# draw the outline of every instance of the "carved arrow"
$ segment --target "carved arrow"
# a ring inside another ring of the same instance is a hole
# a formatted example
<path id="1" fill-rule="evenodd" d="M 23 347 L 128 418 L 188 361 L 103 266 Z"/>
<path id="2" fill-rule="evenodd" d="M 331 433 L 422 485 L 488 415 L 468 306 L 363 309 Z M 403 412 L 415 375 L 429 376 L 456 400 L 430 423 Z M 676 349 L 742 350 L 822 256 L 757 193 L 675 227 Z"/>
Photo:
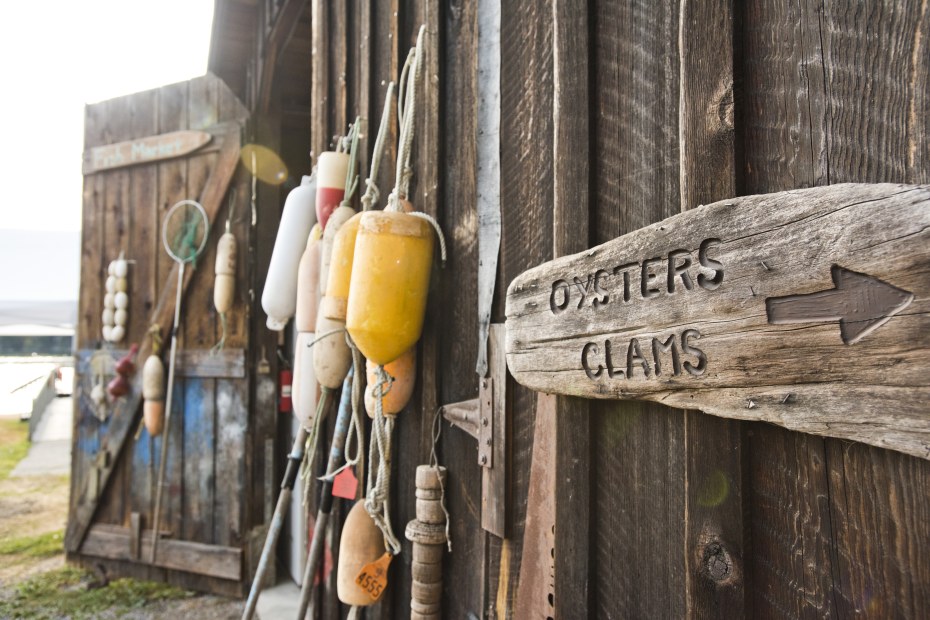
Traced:
<path id="1" fill-rule="evenodd" d="M 835 288 L 812 293 L 770 298 L 765 300 L 769 324 L 784 324 L 839 321 L 842 340 L 847 345 L 854 344 L 889 320 L 893 316 L 909 305 L 914 298 L 914 294 L 891 285 L 877 278 L 832 265 L 831 272 Z"/>

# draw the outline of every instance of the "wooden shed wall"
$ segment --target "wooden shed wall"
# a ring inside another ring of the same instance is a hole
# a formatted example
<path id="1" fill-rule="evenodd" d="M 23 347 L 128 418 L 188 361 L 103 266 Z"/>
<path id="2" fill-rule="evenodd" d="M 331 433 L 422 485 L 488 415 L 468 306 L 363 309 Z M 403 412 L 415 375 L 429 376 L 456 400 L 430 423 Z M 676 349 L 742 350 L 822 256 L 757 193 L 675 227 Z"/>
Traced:
<path id="1" fill-rule="evenodd" d="M 250 226 L 248 175 L 238 174 L 227 190 L 221 187 L 222 204 L 204 253 L 199 257 L 183 304 L 179 335 L 181 367 L 175 384 L 163 506 L 162 529 L 172 532 L 169 538 L 242 550 L 252 527 L 262 525 L 262 505 L 257 520 L 250 513 L 253 487 L 263 488 L 261 470 L 265 453 L 253 447 L 263 441 L 258 431 L 271 418 L 269 437 L 273 437 L 275 411 L 251 409 L 252 390 L 249 377 L 256 349 L 249 333 L 255 273 L 262 267 L 250 260 L 257 230 Z M 174 263 L 163 248 L 161 236 L 164 214 L 180 199 L 200 199 L 220 156 L 216 141 L 190 156 L 94 173 L 85 176 L 78 337 L 79 356 L 72 472 L 72 520 L 100 448 L 116 449 L 108 435 L 114 418 L 102 423 L 93 416 L 89 395 L 94 379 L 86 363 L 93 351 L 101 347 L 101 315 L 107 266 L 122 250 L 132 262 L 129 272 L 129 324 L 123 345 L 146 341 L 150 318 L 163 296 L 174 297 L 178 281 L 171 275 Z M 232 124 L 236 148 L 249 116 L 247 111 L 221 80 L 210 75 L 86 107 L 84 149 L 179 130 L 215 131 L 224 124 Z M 100 547 L 93 528 L 129 528 L 132 512 L 141 515 L 142 530 L 153 528 L 153 508 L 162 437 L 151 437 L 143 427 L 136 438 L 133 426 L 94 516 L 90 535 L 73 559 L 105 566 L 114 574 L 150 577 L 200 589 L 232 593 L 243 591 L 239 576 L 230 581 L 149 567 L 143 562 L 115 561 L 113 550 Z M 221 336 L 220 320 L 213 306 L 213 270 L 217 242 L 232 204 L 235 211 L 231 228 L 239 243 L 235 304 L 228 316 L 225 354 L 210 359 L 209 350 Z M 263 214 L 261 225 L 275 230 L 279 211 L 277 206 Z M 165 352 L 169 348 L 171 324 L 161 324 Z"/>
<path id="2" fill-rule="evenodd" d="M 444 559 L 444 617 L 830 617 L 835 616 L 920 617 L 930 600 L 930 462 L 869 446 L 792 432 L 763 423 L 732 422 L 650 404 L 553 399 L 512 385 L 512 523 L 507 540 L 481 530 L 481 475 L 472 438 L 444 424 L 439 457 L 448 468 L 453 554 Z M 848 181 L 927 183 L 930 57 L 925 50 L 930 15 L 919 2 L 812 3 L 636 2 L 521 0 L 502 3 L 501 145 L 503 238 L 493 320 L 503 321 L 503 291 L 513 276 L 554 256 L 587 248 L 715 198 Z M 439 405 L 477 396 L 477 380 L 471 369 L 477 354 L 477 217 L 476 213 L 477 3 L 418 0 L 329 2 L 310 0 L 310 149 L 319 154 L 357 113 L 368 118 L 371 128 L 363 144 L 365 167 L 388 79 L 395 79 L 420 24 L 427 25 L 431 44 L 414 157 L 415 206 L 438 217 L 449 242 L 449 263 L 434 279 L 420 357 L 417 395 L 397 423 L 393 523 L 397 532 L 414 516 L 412 471 L 429 457 L 433 415 Z M 367 617 L 408 617 L 410 544 L 403 553 L 392 565 L 388 593 Z M 547 510 L 533 515 L 533 539 L 526 539 L 532 476 L 548 499 Z M 317 601 L 326 618 L 339 617 L 331 573 Z M 551 479 L 532 470 L 547 447 Z M 378 182 L 384 194 L 392 186 L 393 167 L 386 165 Z M 329 541 L 338 553 L 340 505 Z M 304 138 L 282 135 L 282 143 Z"/>

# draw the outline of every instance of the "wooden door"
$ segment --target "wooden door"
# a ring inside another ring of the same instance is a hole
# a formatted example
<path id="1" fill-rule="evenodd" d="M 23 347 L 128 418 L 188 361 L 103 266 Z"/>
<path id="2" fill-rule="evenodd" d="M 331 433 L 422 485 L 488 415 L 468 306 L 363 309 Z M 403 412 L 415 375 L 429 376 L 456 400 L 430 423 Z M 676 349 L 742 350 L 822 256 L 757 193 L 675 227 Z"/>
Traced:
<path id="1" fill-rule="evenodd" d="M 249 259 L 256 232 L 250 225 L 248 176 L 236 173 L 247 112 L 221 80 L 208 76 L 88 106 L 85 121 L 85 170 L 75 418 L 73 446 L 71 507 L 66 542 L 69 559 L 100 567 L 117 576 L 135 576 L 170 581 L 191 588 L 238 594 L 247 584 L 246 552 L 252 520 L 253 485 L 260 491 L 264 478 L 252 482 L 253 442 L 263 447 L 255 429 L 264 423 L 257 416 L 274 417 L 274 410 L 250 414 L 251 388 L 246 359 L 250 352 L 249 316 L 255 312 L 249 292 L 255 267 Z M 201 201 L 213 226 L 204 252 L 186 271 L 180 324 L 178 365 L 169 433 L 154 438 L 141 426 L 139 372 L 133 379 L 131 393 L 99 408 L 89 399 L 102 353 L 107 377 L 112 378 L 112 361 L 124 354 L 130 342 L 143 345 L 137 364 L 140 369 L 153 344 L 148 330 L 158 323 L 166 366 L 178 279 L 177 267 L 162 246 L 162 224 L 167 211 L 183 198 Z M 239 241 L 235 304 L 225 319 L 226 344 L 222 352 L 210 354 L 223 329 L 213 305 L 213 271 L 217 240 L 230 216 L 230 228 Z M 129 320 L 124 341 L 112 346 L 101 339 L 101 315 L 107 267 L 122 251 L 129 260 Z M 154 501 L 161 444 L 169 441 L 160 530 L 163 534 L 154 566 L 150 564 Z M 166 148 L 191 135 L 199 137 L 188 154 Z M 261 222 L 273 230 L 276 216 Z"/>

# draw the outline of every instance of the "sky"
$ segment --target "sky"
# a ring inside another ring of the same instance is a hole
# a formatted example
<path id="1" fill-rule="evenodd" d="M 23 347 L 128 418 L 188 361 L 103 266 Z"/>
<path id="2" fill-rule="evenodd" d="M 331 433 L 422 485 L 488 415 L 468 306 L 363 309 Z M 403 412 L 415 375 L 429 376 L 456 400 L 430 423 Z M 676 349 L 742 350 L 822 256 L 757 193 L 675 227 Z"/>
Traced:
<path id="1" fill-rule="evenodd" d="M 42 282 L 50 267 L 68 274 L 69 268 L 43 252 L 42 241 L 29 248 L 2 243 L 9 235 L 0 235 L 0 261 L 8 262 L 15 250 L 20 272 L 15 279 L 0 265 L 0 299 L 77 299 L 79 236 L 81 218 L 83 127 L 84 105 L 196 77 L 206 72 L 214 0 L 161 0 L 157 2 L 133 0 L 54 0 L 42 3 L 5 2 L 0 13 L 0 62 L 4 84 L 0 96 L 0 118 L 3 122 L 0 167 L 5 184 L 0 231 L 72 231 L 72 235 L 49 236 L 48 243 L 73 243 L 74 264 L 64 286 L 56 279 L 57 291 Z"/>

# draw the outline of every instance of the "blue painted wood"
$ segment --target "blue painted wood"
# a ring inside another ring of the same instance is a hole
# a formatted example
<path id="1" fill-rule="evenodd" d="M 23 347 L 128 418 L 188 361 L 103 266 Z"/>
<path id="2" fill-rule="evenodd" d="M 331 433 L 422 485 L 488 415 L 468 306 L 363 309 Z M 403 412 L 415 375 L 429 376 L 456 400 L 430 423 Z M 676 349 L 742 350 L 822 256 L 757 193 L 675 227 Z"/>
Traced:
<path id="1" fill-rule="evenodd" d="M 215 379 L 186 378 L 184 392 L 184 422 L 183 426 L 184 476 L 181 537 L 185 540 L 208 543 L 212 542 L 214 517 L 213 508 L 215 469 Z"/>

